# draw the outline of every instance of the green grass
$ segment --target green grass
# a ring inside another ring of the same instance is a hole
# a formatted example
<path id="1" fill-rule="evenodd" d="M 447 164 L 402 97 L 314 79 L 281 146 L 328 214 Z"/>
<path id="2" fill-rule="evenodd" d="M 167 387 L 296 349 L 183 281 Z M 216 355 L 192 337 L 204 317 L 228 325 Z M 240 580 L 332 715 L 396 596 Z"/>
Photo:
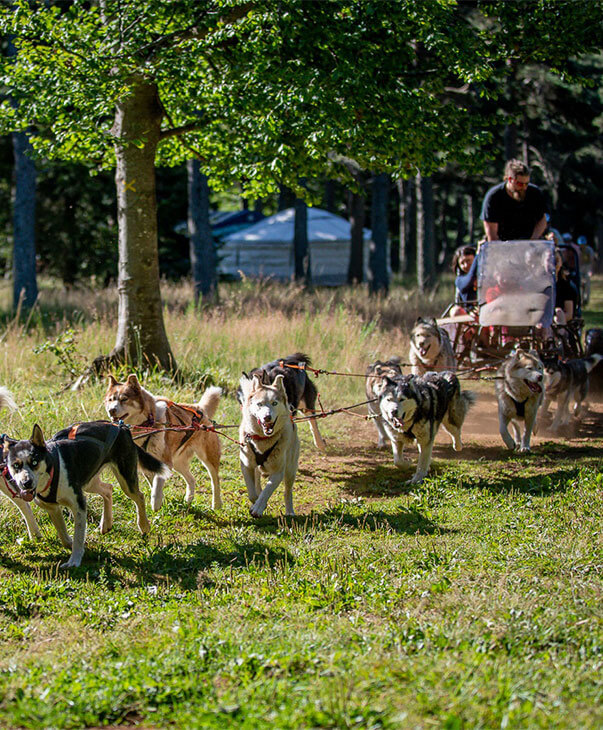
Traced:
<path id="1" fill-rule="evenodd" d="M 193 462 L 199 490 L 191 507 L 185 506 L 183 482 L 176 476 L 167 483 L 165 505 L 151 517 L 152 533 L 144 539 L 135 530 L 133 504 L 115 487 L 115 528 L 106 536 L 99 535 L 100 498 L 89 498 L 89 532 L 83 566 L 67 573 L 57 570 L 66 555 L 47 517 L 34 507 L 44 534 L 40 541 L 29 541 L 17 511 L 4 499 L 0 516 L 0 728 L 76 728 L 135 724 L 145 728 L 600 728 L 601 724 L 601 538 L 603 437 L 548 440 L 525 457 L 505 453 L 499 440 L 469 436 L 465 455 L 455 456 L 444 441 L 437 443 L 432 474 L 422 486 L 406 487 L 417 454 L 402 471 L 394 468 L 390 454 L 376 449 L 372 424 L 339 414 L 319 423 L 330 447 L 326 456 L 314 451 L 307 426 L 301 425 L 302 453 L 294 497 L 297 518 L 283 518 L 282 490 L 276 492 L 263 519 L 250 519 L 235 445 L 224 440 L 221 472 L 225 510 L 210 511 L 209 481 L 201 464 Z M 176 386 L 155 373 L 145 377 L 150 390 L 178 399 L 200 397 L 200 384 L 209 379 L 229 388 L 216 417 L 221 423 L 238 423 L 238 408 L 232 395 L 240 371 L 297 348 L 309 352 L 317 367 L 361 373 L 372 358 L 407 353 L 406 327 L 384 326 L 367 299 L 359 302 L 371 316 L 359 314 L 344 294 L 315 295 L 311 316 L 298 309 L 259 317 L 256 310 L 238 307 L 235 289 L 224 293 L 221 311 L 201 317 L 178 303 L 187 293 L 173 289 L 166 318 L 172 345 L 188 380 Z M 35 421 L 49 434 L 77 419 L 102 417 L 103 384 L 57 394 L 66 375 L 50 351 L 34 354 L 33 349 L 74 322 L 41 316 L 27 328 L 10 322 L 0 348 L 0 383 L 10 386 L 21 406 L 16 414 L 3 413 L 3 431 L 27 437 Z M 113 312 L 89 306 L 87 317 L 74 324 L 76 356 L 89 359 L 113 344 Z M 320 376 L 317 382 L 325 408 L 363 401 L 362 379 Z M 491 408 L 491 382 L 470 386 L 481 394 L 477 408 Z M 593 321 L 603 300 L 599 281 L 591 305 Z"/>

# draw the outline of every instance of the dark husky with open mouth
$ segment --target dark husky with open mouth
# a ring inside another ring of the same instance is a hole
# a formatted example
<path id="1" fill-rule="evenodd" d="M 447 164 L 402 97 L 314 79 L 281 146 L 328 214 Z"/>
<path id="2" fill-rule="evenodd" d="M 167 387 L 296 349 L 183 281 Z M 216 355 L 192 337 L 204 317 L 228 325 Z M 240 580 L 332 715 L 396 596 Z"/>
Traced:
<path id="1" fill-rule="evenodd" d="M 415 484 L 422 482 L 429 470 L 434 441 L 440 425 L 451 435 L 454 449 L 459 452 L 462 448 L 461 430 L 466 414 L 474 400 L 474 394 L 466 391 L 462 393 L 459 381 L 453 372 L 429 372 L 425 376 L 403 375 L 386 380 L 386 386 L 380 397 L 379 405 L 384 427 L 391 442 L 395 466 L 403 465 L 403 445 L 417 443 L 419 454 L 416 471 L 408 483 Z"/>

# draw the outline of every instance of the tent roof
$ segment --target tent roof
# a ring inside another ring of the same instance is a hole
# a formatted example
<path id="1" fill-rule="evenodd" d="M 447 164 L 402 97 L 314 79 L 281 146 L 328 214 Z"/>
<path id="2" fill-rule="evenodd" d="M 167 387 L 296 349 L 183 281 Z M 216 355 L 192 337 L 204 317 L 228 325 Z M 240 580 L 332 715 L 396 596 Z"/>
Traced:
<path id="1" fill-rule="evenodd" d="M 226 242 L 243 242 L 247 243 L 260 242 L 282 242 L 293 243 L 294 231 L 295 212 L 294 207 L 281 211 L 253 225 L 231 234 L 222 239 Z M 351 232 L 351 225 L 346 219 L 319 208 L 313 208 L 309 207 L 307 211 L 308 219 L 308 242 L 323 242 L 349 240 Z M 364 240 L 370 240 L 371 230 L 364 229 Z"/>

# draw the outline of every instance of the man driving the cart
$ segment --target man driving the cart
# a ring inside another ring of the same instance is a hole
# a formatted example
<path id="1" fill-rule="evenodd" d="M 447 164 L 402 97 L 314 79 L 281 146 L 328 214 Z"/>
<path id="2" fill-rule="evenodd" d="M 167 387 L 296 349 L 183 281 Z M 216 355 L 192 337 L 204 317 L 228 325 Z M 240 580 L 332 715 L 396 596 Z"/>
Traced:
<path id="1" fill-rule="evenodd" d="M 530 168 L 520 160 L 512 159 L 505 164 L 504 180 L 488 190 L 484 199 L 481 214 L 484 225 L 486 240 L 491 241 L 505 241 L 533 239 L 541 239 L 547 227 L 545 199 L 540 189 L 530 182 Z"/>

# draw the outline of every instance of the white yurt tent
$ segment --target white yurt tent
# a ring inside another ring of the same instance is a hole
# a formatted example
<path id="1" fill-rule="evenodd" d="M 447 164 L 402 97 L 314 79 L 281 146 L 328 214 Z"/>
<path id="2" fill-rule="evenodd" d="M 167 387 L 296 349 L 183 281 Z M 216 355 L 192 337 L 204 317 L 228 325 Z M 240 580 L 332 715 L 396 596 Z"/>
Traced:
<path id="1" fill-rule="evenodd" d="M 294 274 L 294 251 L 293 247 L 295 214 L 294 208 L 289 208 L 224 238 L 224 244 L 218 251 L 220 273 L 237 277 L 241 274 L 248 277 L 271 277 L 279 279 L 291 279 Z M 351 224 L 341 217 L 319 208 L 307 208 L 307 227 L 312 280 L 315 284 L 338 285 L 346 282 L 351 247 L 350 236 Z M 365 228 L 364 233 L 365 274 L 371 232 Z"/>

